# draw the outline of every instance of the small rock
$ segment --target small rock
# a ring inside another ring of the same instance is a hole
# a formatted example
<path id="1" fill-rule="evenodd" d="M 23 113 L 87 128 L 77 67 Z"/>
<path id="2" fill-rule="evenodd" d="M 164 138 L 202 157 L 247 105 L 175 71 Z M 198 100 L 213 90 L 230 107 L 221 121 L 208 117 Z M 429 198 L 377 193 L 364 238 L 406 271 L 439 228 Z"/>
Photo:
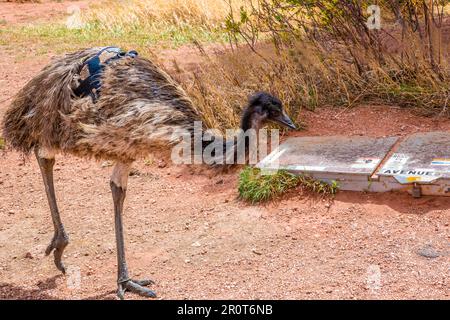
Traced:
<path id="1" fill-rule="evenodd" d="M 33 259 L 34 258 L 32 254 L 29 252 L 28 251 L 25 255 L 25 258 L 29 259 Z"/>
<path id="2" fill-rule="evenodd" d="M 129 176 L 140 176 L 141 174 L 141 172 L 139 170 L 135 169 L 131 169 L 129 173 Z"/>
<path id="3" fill-rule="evenodd" d="M 12 215 L 16 213 L 12 210 L 9 210 L 8 213 L 10 215 Z"/>
<path id="4" fill-rule="evenodd" d="M 439 253 L 430 245 L 427 245 L 417 251 L 417 254 L 427 258 L 429 258 L 431 259 L 439 257 Z"/>
<path id="5" fill-rule="evenodd" d="M 162 263 L 167 263 L 169 260 L 169 258 L 167 257 L 162 257 L 161 259 Z"/>
<path id="6" fill-rule="evenodd" d="M 111 161 L 105 161 L 104 162 L 103 161 L 101 165 L 102 169 L 104 167 L 109 167 L 113 165 L 113 162 Z"/>
<path id="7" fill-rule="evenodd" d="M 200 247 L 201 246 L 200 242 L 197 241 L 191 244 L 193 245 L 191 246 L 196 247 Z"/>
<path id="8" fill-rule="evenodd" d="M 185 259 L 184 261 L 185 263 L 189 263 L 192 261 L 189 259 Z"/>
<path id="9" fill-rule="evenodd" d="M 165 161 L 161 160 L 159 161 L 158 162 L 158 168 L 165 168 L 167 165 Z"/>
<path id="10" fill-rule="evenodd" d="M 220 179 L 216 181 L 216 184 L 223 184 L 224 183 L 223 179 Z"/>

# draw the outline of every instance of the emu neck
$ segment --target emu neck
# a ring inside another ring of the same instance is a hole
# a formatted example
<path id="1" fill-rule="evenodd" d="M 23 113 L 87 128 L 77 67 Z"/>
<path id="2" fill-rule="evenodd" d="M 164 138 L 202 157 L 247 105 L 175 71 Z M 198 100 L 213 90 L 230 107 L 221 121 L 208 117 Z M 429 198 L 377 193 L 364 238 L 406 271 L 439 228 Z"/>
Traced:
<path id="1" fill-rule="evenodd" d="M 220 142 L 214 139 L 211 141 L 203 141 L 202 146 L 202 151 L 208 150 L 207 154 L 211 149 L 211 147 L 218 148 L 222 150 L 221 154 L 215 154 L 213 157 L 220 161 L 215 164 L 223 164 L 227 163 L 230 164 L 230 159 L 234 159 L 233 163 L 237 163 L 238 156 L 237 152 L 241 149 L 243 143 L 244 145 L 244 153 L 245 161 L 249 160 L 248 159 L 249 147 L 249 137 L 245 133 L 250 129 L 254 129 L 258 132 L 260 125 L 260 121 L 256 118 L 251 115 L 253 115 L 249 108 L 245 108 L 243 112 L 241 119 L 240 128 L 243 132 L 239 133 L 237 137 L 232 140 L 226 141 L 225 136 Z"/>

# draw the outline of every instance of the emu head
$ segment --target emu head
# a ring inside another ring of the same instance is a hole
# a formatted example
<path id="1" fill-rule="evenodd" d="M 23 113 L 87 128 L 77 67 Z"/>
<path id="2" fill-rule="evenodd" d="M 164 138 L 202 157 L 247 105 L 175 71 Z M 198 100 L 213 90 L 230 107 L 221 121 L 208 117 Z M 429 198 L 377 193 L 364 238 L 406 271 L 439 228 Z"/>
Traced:
<path id="1" fill-rule="evenodd" d="M 268 122 L 274 122 L 295 130 L 296 128 L 292 121 L 283 109 L 282 102 L 276 97 L 266 92 L 257 92 L 250 97 L 247 108 L 244 111 L 241 123 L 241 127 L 244 131 L 251 128 L 257 130 Z"/>

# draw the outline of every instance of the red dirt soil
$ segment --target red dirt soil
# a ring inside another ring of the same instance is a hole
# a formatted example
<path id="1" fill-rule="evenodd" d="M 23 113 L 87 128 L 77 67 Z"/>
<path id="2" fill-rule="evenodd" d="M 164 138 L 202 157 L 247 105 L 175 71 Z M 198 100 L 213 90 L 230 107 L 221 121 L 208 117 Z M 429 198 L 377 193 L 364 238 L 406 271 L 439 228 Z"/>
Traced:
<path id="1" fill-rule="evenodd" d="M 33 23 L 52 20 L 52 19 L 61 17 L 68 12 L 68 8 L 72 6 L 76 6 L 82 9 L 88 6 L 89 1 L 60 1 L 58 2 L 45 0 L 38 3 L 27 2 L 27 3 L 0 1 L 0 20 L 7 24 L 12 24 L 19 25 L 29 23 Z"/>
<path id="2" fill-rule="evenodd" d="M 259 206 L 250 206 L 237 200 L 237 173 L 224 174 L 200 168 L 194 170 L 185 167 L 161 166 L 156 158 L 150 166 L 138 161 L 130 178 L 125 210 L 125 229 L 128 263 L 132 275 L 137 278 L 149 277 L 157 282 L 153 287 L 161 299 L 326 299 L 449 299 L 450 237 L 450 198 L 425 197 L 416 199 L 404 194 L 367 194 L 341 191 L 334 200 L 316 198 L 298 191 L 277 202 Z M 62 218 L 70 237 L 70 242 L 63 259 L 69 268 L 69 276 L 63 276 L 54 267 L 52 257 L 44 257 L 44 251 L 54 232 L 37 162 L 32 157 L 25 161 L 15 152 L 0 154 L 0 299 L 115 299 L 116 263 L 112 201 L 108 183 L 111 168 L 95 162 L 69 157 L 57 157 L 55 184 Z M 350 110 L 328 108 L 301 112 L 301 119 L 308 127 L 294 135 L 368 135 L 373 136 L 402 135 L 419 131 L 450 130 L 450 120 L 425 118 L 406 110 L 385 106 L 362 106 Z M 6 99 L 13 94 L 48 61 L 49 55 L 18 62 L 12 57 L 3 55 L 0 59 L 0 118 L 9 103 Z M 185 49 L 181 48 L 173 57 L 182 56 Z M 425 252 L 438 253 L 435 259 Z M 139 298 L 130 294 L 126 298 Z"/>

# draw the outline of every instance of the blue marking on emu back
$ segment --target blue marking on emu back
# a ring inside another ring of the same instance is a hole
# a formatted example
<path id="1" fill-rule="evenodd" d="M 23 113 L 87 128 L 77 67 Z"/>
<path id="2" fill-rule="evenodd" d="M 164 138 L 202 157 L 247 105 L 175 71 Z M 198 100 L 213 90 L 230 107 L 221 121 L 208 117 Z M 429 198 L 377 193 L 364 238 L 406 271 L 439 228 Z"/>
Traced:
<path id="1" fill-rule="evenodd" d="M 87 64 L 89 75 L 86 79 L 82 80 L 80 84 L 74 91 L 75 96 L 80 97 L 90 96 L 95 104 L 100 94 L 101 88 L 101 76 L 104 70 L 105 66 L 114 61 L 120 59 L 124 57 L 130 57 L 134 58 L 138 56 L 137 51 L 133 50 L 126 52 L 117 47 L 106 47 L 101 49 L 98 53 L 84 62 L 80 69 L 81 71 Z M 115 53 L 117 54 L 108 59 L 102 64 L 100 58 L 101 54 L 106 51 L 111 53 Z"/>

